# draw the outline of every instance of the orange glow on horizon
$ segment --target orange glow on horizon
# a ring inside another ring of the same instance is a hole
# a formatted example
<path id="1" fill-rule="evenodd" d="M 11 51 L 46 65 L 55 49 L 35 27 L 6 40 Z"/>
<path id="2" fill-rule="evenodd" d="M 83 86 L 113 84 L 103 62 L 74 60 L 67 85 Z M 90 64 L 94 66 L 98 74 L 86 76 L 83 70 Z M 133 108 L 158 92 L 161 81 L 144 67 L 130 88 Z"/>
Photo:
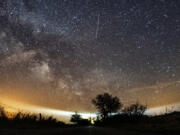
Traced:
<path id="1" fill-rule="evenodd" d="M 66 111 L 62 110 L 54 109 L 38 106 L 27 104 L 19 102 L 6 99 L 1 99 L 1 103 L 5 109 L 8 113 L 8 117 L 12 117 L 13 115 L 14 114 L 20 112 L 25 113 L 36 114 L 41 113 L 46 116 L 53 116 L 53 117 L 58 119 L 59 120 L 63 120 L 58 116 L 61 116 L 65 118 L 70 118 L 74 113 L 75 112 Z M 164 106 L 149 108 L 145 113 L 148 115 L 157 115 L 161 114 L 166 113 L 177 110 L 180 108 L 180 103 L 175 103 L 177 104 L 164 105 Z M 94 113 L 79 113 L 82 117 L 87 119 L 96 117 L 96 114 Z"/>
<path id="2" fill-rule="evenodd" d="M 75 112 L 66 111 L 62 110 L 47 108 L 39 106 L 32 105 L 28 104 L 24 104 L 19 102 L 15 102 L 11 100 L 3 99 L 1 102 L 6 111 L 10 113 L 18 113 L 18 112 L 34 114 L 34 113 L 36 114 L 41 113 L 46 116 L 52 116 L 60 120 L 62 119 L 59 119 L 59 116 L 68 117 L 70 118 Z M 86 112 L 84 113 L 78 113 L 83 117 L 81 118 L 89 119 L 90 117 L 92 118 L 96 117 L 96 114 L 94 113 L 90 113 Z"/>

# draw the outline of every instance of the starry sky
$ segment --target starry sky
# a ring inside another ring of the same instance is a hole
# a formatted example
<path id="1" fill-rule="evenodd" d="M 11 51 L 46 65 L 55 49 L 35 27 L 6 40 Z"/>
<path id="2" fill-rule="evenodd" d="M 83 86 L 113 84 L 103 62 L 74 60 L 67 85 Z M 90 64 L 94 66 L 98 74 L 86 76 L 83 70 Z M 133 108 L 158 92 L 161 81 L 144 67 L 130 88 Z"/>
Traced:
<path id="1" fill-rule="evenodd" d="M 180 1 L 176 0 L 79 0 L 0 0 L 0 99 L 7 99 L 25 103 L 69 111 L 79 111 L 94 112 L 95 108 L 91 105 L 91 100 L 98 94 L 106 92 L 119 97 L 122 103 L 126 105 L 138 101 L 151 107 L 180 103 Z"/>

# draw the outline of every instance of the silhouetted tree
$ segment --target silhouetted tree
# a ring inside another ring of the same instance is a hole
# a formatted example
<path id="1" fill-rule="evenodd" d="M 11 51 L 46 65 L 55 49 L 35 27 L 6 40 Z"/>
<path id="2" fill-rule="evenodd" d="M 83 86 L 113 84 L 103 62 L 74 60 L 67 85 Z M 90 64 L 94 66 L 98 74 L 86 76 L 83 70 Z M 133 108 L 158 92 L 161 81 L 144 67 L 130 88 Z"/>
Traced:
<path id="1" fill-rule="evenodd" d="M 72 115 L 70 121 L 77 124 L 82 120 L 81 115 L 79 115 L 76 111 L 75 114 Z"/>
<path id="2" fill-rule="evenodd" d="M 146 110 L 147 108 L 147 106 L 142 105 L 137 102 L 136 104 L 133 104 L 128 107 L 124 108 L 123 111 L 125 114 L 131 115 L 135 115 L 142 116 Z"/>
<path id="3" fill-rule="evenodd" d="M 111 97 L 113 96 L 107 93 L 103 93 L 105 94 L 100 94 L 96 96 L 96 98 L 92 100 L 92 102 L 96 107 L 100 113 L 102 117 L 103 118 L 107 118 L 109 114 L 110 116 L 111 114 L 112 113 L 116 113 L 122 106 L 122 105 L 119 100 L 118 97 L 114 96 L 116 97 Z"/>
<path id="4" fill-rule="evenodd" d="M 3 107 L 0 106 L 0 119 L 7 119 L 7 117 Z"/>

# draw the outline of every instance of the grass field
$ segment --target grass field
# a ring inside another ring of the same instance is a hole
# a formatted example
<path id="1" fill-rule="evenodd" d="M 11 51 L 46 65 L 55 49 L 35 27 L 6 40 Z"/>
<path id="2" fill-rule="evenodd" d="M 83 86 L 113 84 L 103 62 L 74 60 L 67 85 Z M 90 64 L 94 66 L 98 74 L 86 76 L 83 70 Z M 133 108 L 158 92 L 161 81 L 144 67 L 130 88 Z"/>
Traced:
<path id="1" fill-rule="evenodd" d="M 87 126 L 89 127 L 77 127 L 61 128 L 43 129 L 0 129 L 0 135 L 179 135 L 179 133 L 163 132 L 157 131 L 143 131 L 127 129 L 120 128 L 120 129 L 115 128 L 111 128 L 99 127 Z"/>
<path id="2" fill-rule="evenodd" d="M 105 119 L 96 120 L 94 124 L 86 123 L 80 123 L 68 124 L 57 120 L 52 117 L 45 117 L 40 114 L 38 115 L 32 114 L 26 114 L 18 113 L 13 117 L 9 119 L 3 109 L 1 109 L 0 118 L 0 135 L 180 135 L 180 112 L 175 112 L 167 114 L 160 115 L 158 116 L 134 115 L 120 114 L 114 115 Z"/>

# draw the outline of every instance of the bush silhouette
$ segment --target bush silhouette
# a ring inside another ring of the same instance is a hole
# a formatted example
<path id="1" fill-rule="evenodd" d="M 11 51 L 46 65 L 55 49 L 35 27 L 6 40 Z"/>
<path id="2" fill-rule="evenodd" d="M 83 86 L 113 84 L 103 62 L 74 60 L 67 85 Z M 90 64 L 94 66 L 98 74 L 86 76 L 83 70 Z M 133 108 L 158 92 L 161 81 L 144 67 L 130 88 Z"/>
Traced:
<path id="1" fill-rule="evenodd" d="M 8 119 L 5 112 L 4 108 L 0 106 L 0 119 L 3 120 L 7 120 Z"/>
<path id="2" fill-rule="evenodd" d="M 123 113 L 128 114 L 126 115 L 131 115 L 142 116 L 146 110 L 147 108 L 147 106 L 142 105 L 137 102 L 138 103 L 133 104 L 128 107 L 126 107 L 123 109 Z"/>
<path id="3" fill-rule="evenodd" d="M 70 121 L 76 124 L 78 124 L 81 119 L 82 119 L 81 116 L 82 115 L 79 115 L 76 111 L 75 114 L 72 115 Z"/>
<path id="4" fill-rule="evenodd" d="M 100 94 L 96 96 L 96 98 L 92 100 L 93 105 L 94 104 L 104 120 L 106 118 L 109 116 L 111 116 L 112 113 L 116 113 L 122 106 L 122 105 L 119 100 L 118 97 L 114 97 L 111 95 L 107 93 L 103 93 L 105 94 Z"/>
<path id="5" fill-rule="evenodd" d="M 83 119 L 80 114 L 79 115 L 76 111 L 75 114 L 72 115 L 70 121 L 76 124 L 77 125 L 82 125 L 87 126 L 85 125 L 90 125 L 90 121 L 87 119 Z"/>
<path id="6" fill-rule="evenodd" d="M 64 122 L 58 121 L 54 118 L 51 116 L 47 117 L 49 116 L 42 116 L 42 114 L 39 114 L 39 116 L 36 114 L 31 114 L 18 112 L 17 114 L 13 114 L 12 117 L 9 118 L 9 113 L 5 111 L 3 107 L 0 107 L 0 128 L 8 127 L 23 128 L 34 128 L 47 127 L 51 128 L 52 127 L 62 127 L 66 126 Z"/>

